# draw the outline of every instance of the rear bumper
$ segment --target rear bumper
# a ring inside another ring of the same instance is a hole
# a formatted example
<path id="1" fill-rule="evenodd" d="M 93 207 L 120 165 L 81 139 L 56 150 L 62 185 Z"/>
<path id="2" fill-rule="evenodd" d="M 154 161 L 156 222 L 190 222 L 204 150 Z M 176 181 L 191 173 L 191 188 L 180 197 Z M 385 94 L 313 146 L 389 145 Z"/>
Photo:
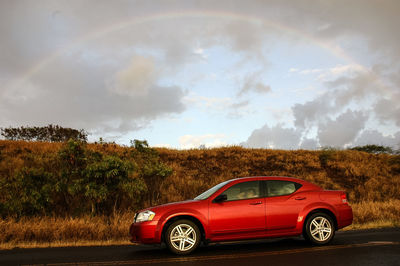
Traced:
<path id="1" fill-rule="evenodd" d="M 133 243 L 153 244 L 157 244 L 160 243 L 160 239 L 157 236 L 157 227 L 158 221 L 148 221 L 144 222 L 136 223 L 131 224 L 129 231 L 131 237 L 130 241 Z"/>
<path id="2" fill-rule="evenodd" d="M 340 229 L 352 224 L 353 218 L 353 214 L 351 206 L 350 206 L 346 204 L 345 205 L 341 205 L 338 209 L 339 218 L 338 221 L 338 229 Z"/>

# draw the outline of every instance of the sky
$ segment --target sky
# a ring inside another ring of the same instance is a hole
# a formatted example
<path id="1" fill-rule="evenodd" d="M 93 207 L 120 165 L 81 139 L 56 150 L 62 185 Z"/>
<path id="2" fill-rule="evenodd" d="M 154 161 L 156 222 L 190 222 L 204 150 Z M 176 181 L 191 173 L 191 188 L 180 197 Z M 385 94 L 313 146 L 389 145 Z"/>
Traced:
<path id="1" fill-rule="evenodd" d="M 343 148 L 371 144 L 400 148 L 400 1 L 394 0 L 315 0 L 207 1 L 174 0 L 121 1 L 0 0 L 0 127 L 41 126 L 51 124 L 87 130 L 90 141 L 102 140 L 128 145 L 132 139 L 147 140 L 150 146 L 184 149 L 238 145 L 251 148 L 296 149 Z"/>

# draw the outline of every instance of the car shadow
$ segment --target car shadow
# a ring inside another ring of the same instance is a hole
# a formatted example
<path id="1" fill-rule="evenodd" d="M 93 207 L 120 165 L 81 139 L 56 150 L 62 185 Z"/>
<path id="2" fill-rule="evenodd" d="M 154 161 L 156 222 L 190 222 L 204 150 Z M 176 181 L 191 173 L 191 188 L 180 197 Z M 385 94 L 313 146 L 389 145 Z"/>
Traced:
<path id="1" fill-rule="evenodd" d="M 251 240 L 230 242 L 212 243 L 208 245 L 202 245 L 195 250 L 192 254 L 185 256 L 186 257 L 211 256 L 220 255 L 253 253 L 271 251 L 291 250 L 305 248 L 312 248 L 312 245 L 301 237 L 293 237 L 295 238 L 275 239 Z M 163 245 L 153 246 L 145 246 L 138 250 L 132 251 L 130 255 L 136 259 L 143 258 L 150 259 L 166 258 L 181 257 L 183 256 L 176 255 L 170 252 L 164 244 Z M 334 240 L 330 245 L 340 244 L 340 242 Z"/>

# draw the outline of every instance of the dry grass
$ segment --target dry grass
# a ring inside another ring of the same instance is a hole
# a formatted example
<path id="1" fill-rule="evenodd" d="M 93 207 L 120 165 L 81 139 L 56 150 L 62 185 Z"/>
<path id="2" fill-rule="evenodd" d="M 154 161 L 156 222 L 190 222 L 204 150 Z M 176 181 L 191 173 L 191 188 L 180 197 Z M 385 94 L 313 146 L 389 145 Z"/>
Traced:
<path id="1" fill-rule="evenodd" d="M 43 246 L 77 245 L 110 244 L 122 243 L 127 244 L 129 239 L 128 233 L 129 227 L 133 219 L 134 214 L 129 212 L 122 214 L 117 214 L 110 217 L 103 216 L 71 218 L 37 217 L 16 219 L 10 218 L 0 220 L 0 246 L 4 248 L 6 247 Z"/>
<path id="2" fill-rule="evenodd" d="M 0 249 L 43 247 L 76 246 L 111 245 L 130 245 L 128 231 L 134 213 L 124 213 L 122 214 L 117 214 L 111 217 L 99 216 L 94 217 L 66 218 L 37 217 L 31 218 L 24 218 L 17 220 L 9 218 L 10 219 L 0 220 Z M 352 204 L 354 215 L 354 224 L 344 230 L 379 228 L 386 227 L 396 227 L 400 226 L 400 200 L 392 200 L 385 202 L 364 202 Z"/>

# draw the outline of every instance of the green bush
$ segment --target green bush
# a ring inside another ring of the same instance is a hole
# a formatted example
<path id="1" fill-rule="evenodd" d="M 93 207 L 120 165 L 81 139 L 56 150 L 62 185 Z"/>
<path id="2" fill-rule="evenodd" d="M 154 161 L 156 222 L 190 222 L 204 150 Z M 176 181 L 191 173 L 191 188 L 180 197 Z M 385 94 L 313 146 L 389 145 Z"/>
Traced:
<path id="1" fill-rule="evenodd" d="M 27 158 L 25 165 L 32 164 L 32 168 L 25 166 L 15 171 L 13 175 L 7 178 L 0 178 L 0 211 L 2 216 L 47 215 L 80 215 L 85 213 L 98 214 L 109 214 L 122 208 L 135 209 L 141 208 L 142 199 L 147 191 L 146 184 L 140 174 L 136 171 L 136 164 L 132 158 L 122 158 L 93 151 L 87 149 L 86 143 L 75 140 L 68 140 L 55 156 L 37 158 Z M 149 161 L 145 164 L 148 170 L 155 166 L 155 173 L 158 174 L 160 166 Z M 37 166 L 45 161 L 48 169 Z"/>

